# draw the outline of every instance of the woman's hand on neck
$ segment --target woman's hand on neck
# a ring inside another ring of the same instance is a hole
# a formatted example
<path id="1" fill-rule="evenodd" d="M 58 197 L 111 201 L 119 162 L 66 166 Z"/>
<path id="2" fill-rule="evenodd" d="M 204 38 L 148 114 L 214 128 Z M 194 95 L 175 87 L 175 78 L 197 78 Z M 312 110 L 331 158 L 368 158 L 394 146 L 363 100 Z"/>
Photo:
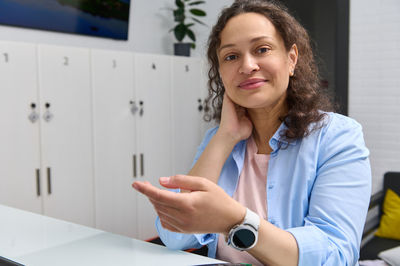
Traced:
<path id="1" fill-rule="evenodd" d="M 221 114 L 221 119 L 219 128 L 217 134 L 223 136 L 222 140 L 223 139 L 234 144 L 242 140 L 246 139 L 252 134 L 253 126 L 247 113 L 245 108 L 234 103 L 225 92 L 224 96 Z"/>

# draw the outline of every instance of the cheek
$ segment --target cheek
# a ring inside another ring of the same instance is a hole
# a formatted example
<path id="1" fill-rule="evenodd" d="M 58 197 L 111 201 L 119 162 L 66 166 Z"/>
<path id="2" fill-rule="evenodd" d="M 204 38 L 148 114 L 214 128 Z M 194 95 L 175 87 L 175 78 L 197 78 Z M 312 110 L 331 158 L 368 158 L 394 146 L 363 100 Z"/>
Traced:
<path id="1" fill-rule="evenodd" d="M 288 62 L 279 57 L 276 57 L 276 58 L 269 60 L 263 64 L 264 69 L 266 70 L 275 76 L 280 76 L 284 74 L 289 74 L 289 67 Z"/>
<path id="2" fill-rule="evenodd" d="M 278 62 L 275 64 L 270 64 L 267 66 L 265 66 L 266 71 L 270 73 L 275 84 L 280 84 L 284 85 L 285 83 L 287 86 L 289 79 L 289 65 L 282 62 Z M 287 87 L 286 85 L 285 89 Z"/>
<path id="3" fill-rule="evenodd" d="M 220 68 L 219 72 L 220 76 L 220 77 L 225 88 L 227 91 L 232 85 L 234 76 L 230 70 L 226 68 Z"/>

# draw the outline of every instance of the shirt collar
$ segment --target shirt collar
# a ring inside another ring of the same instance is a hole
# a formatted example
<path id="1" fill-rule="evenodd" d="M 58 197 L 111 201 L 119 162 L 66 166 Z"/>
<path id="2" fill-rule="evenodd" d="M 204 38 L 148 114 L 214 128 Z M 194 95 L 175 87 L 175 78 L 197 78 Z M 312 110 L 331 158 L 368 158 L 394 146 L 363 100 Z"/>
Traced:
<path id="1" fill-rule="evenodd" d="M 288 145 L 293 145 L 293 146 L 297 144 L 298 140 L 287 141 L 281 134 L 281 132 L 287 131 L 287 127 L 283 121 L 272 137 L 269 142 L 270 147 L 273 149 L 273 152 L 277 151 L 280 147 L 284 147 Z M 245 151 L 247 140 L 242 140 L 235 146 L 232 153 L 233 157 L 236 161 L 243 161 L 244 159 Z"/>
<path id="2" fill-rule="evenodd" d="M 275 151 L 279 148 L 279 143 L 283 144 L 284 146 L 291 145 L 296 145 L 298 141 L 297 139 L 295 140 L 289 141 L 284 138 L 281 134 L 287 130 L 287 127 L 285 123 L 283 121 L 280 126 L 277 130 L 272 137 L 269 142 L 270 147 Z"/>

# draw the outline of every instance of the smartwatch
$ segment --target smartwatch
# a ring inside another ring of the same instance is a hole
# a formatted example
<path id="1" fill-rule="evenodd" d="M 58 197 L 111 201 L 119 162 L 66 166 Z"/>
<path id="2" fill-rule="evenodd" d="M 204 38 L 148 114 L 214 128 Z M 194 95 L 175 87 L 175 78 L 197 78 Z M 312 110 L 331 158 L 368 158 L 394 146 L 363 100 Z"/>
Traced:
<path id="1" fill-rule="evenodd" d="M 256 245 L 258 238 L 258 232 L 260 223 L 260 219 L 258 215 L 249 209 L 247 207 L 246 214 L 244 220 L 241 224 L 234 226 L 230 231 L 227 238 L 227 245 L 241 251 L 245 251 L 251 249 Z"/>

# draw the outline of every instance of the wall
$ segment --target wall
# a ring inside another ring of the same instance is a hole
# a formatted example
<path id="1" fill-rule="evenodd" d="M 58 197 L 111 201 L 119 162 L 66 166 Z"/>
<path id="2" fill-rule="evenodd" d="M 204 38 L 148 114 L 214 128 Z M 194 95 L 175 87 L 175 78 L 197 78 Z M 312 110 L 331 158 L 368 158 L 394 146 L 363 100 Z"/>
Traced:
<path id="1" fill-rule="evenodd" d="M 130 19 L 130 23 L 128 41 L 120 41 L 95 37 L 78 36 L 71 34 L 53 32 L 4 26 L 0 26 L 0 40 L 21 41 L 83 47 L 97 48 L 119 50 L 124 50 L 142 53 L 169 54 L 173 55 L 173 44 L 174 40 L 173 33 L 168 32 L 173 26 L 173 20 L 171 12 L 167 8 L 174 6 L 175 0 L 131 0 Z M 233 0 L 210 0 L 201 6 L 207 13 L 207 17 L 203 20 L 209 27 L 195 26 L 194 30 L 197 34 L 198 41 L 196 49 L 192 53 L 193 56 L 200 56 L 206 54 L 204 49 L 209 32 L 217 17 L 222 7 L 230 4 Z"/>
<path id="2" fill-rule="evenodd" d="M 383 184 L 383 174 L 387 171 L 400 171 L 400 63 L 400 0 L 350 0 L 350 32 L 349 87 L 349 115 L 362 124 L 366 143 L 370 150 L 373 181 L 373 193 L 379 191 Z"/>

